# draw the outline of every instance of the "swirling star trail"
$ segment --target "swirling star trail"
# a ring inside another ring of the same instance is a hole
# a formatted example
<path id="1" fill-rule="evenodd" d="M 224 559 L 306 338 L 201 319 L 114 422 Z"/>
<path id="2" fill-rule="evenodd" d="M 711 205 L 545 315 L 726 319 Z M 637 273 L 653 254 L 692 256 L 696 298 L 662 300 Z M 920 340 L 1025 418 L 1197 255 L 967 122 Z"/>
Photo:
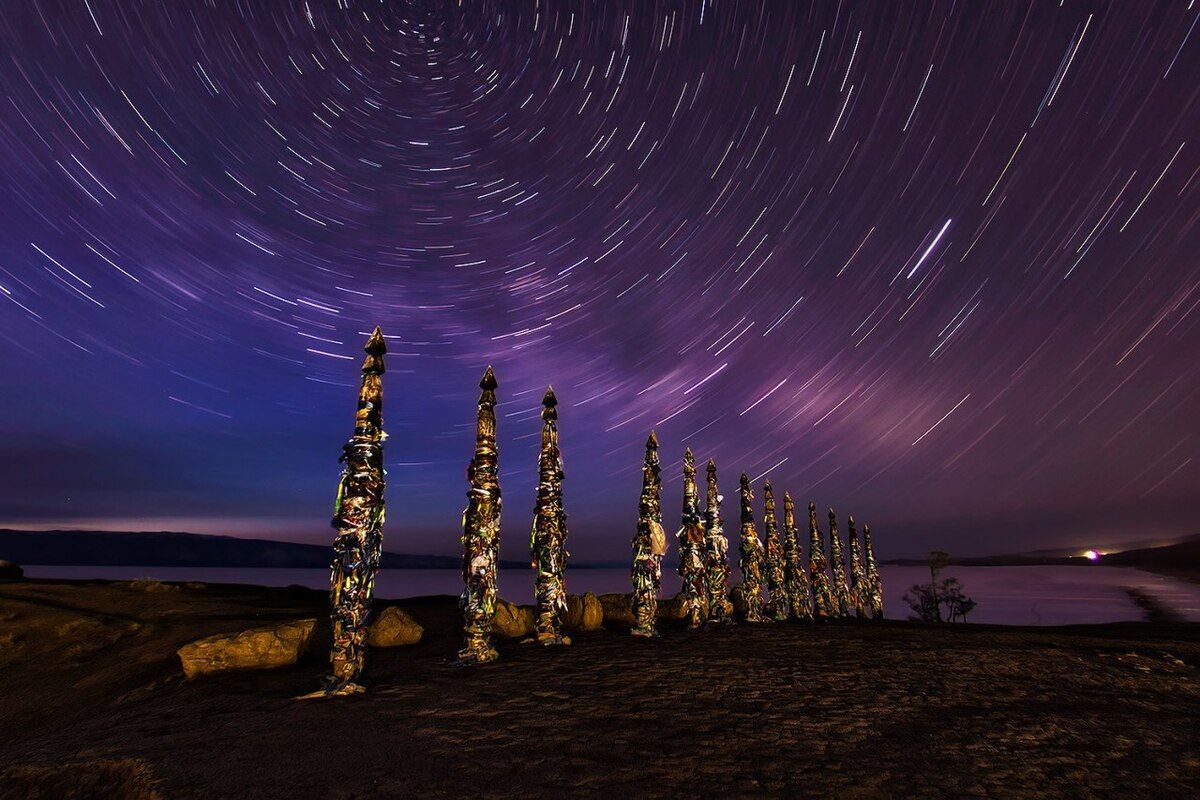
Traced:
<path id="1" fill-rule="evenodd" d="M 0 524 L 191 529 L 323 541 L 340 445 L 350 431 L 361 342 L 377 322 L 390 337 L 385 396 L 389 478 L 389 550 L 454 553 L 479 373 L 492 362 L 499 378 L 500 465 L 508 512 L 505 556 L 521 558 L 534 491 L 539 401 L 547 383 L 558 393 L 573 552 L 585 558 L 622 560 L 635 523 L 642 441 L 654 425 L 664 446 L 664 508 L 677 507 L 682 448 L 716 460 L 728 485 L 741 470 L 870 522 L 886 556 L 942 545 L 966 554 L 1184 532 L 1200 512 L 1200 43 L 1195 0 L 1140 4 L 975 2 L 383 2 L 379 0 L 20 0 L 0 15 L 1 323 L 5 478 Z"/>

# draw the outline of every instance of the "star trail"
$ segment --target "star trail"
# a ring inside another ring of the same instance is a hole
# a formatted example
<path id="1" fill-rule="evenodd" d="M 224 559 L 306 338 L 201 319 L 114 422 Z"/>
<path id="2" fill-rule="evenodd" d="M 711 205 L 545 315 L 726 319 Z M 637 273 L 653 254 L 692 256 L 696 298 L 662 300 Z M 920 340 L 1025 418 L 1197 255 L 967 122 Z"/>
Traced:
<path id="1" fill-rule="evenodd" d="M 326 542 L 341 443 L 351 433 L 362 341 L 377 323 L 389 337 L 385 398 L 389 551 L 455 553 L 480 373 L 496 367 L 505 558 L 524 557 L 533 504 L 541 393 L 552 383 L 558 397 L 572 553 L 585 559 L 623 561 L 634 529 L 643 441 L 652 427 L 662 440 L 665 517 L 678 515 L 683 447 L 716 459 L 727 498 L 741 472 L 871 523 L 885 558 L 940 546 L 965 555 L 1195 532 L 1200 503 L 1200 9 L 1195 1 L 1128 4 L 1074 2 L 383 2 L 379 0 L 20 0 L 0 15 L 0 368 L 5 490 L 0 496 L 0 525 L 195 530 Z"/>

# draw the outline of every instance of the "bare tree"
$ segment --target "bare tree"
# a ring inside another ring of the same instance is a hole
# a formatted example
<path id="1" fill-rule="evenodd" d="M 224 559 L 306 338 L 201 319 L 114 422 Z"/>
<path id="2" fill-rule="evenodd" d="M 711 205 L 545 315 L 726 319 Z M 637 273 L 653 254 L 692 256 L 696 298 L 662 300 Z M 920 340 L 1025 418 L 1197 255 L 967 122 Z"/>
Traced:
<path id="1" fill-rule="evenodd" d="M 963 593 L 962 587 L 957 578 L 938 579 L 940 573 L 950 562 L 949 554 L 944 551 L 932 551 L 929 557 L 931 579 L 928 584 L 914 584 L 903 598 L 915 614 L 911 619 L 937 623 L 950 622 L 966 622 L 967 615 L 977 606 L 976 602 Z"/>

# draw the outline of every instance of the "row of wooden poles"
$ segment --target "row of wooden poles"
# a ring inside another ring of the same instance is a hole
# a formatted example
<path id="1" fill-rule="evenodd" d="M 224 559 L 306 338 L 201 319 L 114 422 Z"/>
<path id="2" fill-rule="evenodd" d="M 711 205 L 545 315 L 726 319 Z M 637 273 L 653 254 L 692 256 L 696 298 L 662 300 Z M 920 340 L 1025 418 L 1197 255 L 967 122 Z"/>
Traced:
<path id="1" fill-rule="evenodd" d="M 791 497 L 785 492 L 782 533 L 778 526 L 772 483 L 763 484 L 765 546 L 755 528 L 751 482 L 743 472 L 739 488 L 741 517 L 739 563 L 743 583 L 730 591 L 728 540 L 724 534 L 715 462 L 707 463 L 707 503 L 702 514 L 699 507 L 695 460 L 690 448 L 684 454 L 684 499 L 681 526 L 677 534 L 682 584 L 679 612 L 691 630 L 732 622 L 735 604 L 745 622 L 882 618 L 882 592 L 869 526 L 864 526 L 861 548 L 853 517 L 848 518 L 849 564 L 845 562 L 834 510 L 829 511 L 829 558 L 816 519 L 815 503 L 809 503 L 809 558 L 804 560 Z M 366 343 L 354 434 L 344 447 L 333 524 L 336 530 L 331 579 L 333 638 L 330 675 L 318 697 L 359 692 L 374 580 L 381 559 L 384 500 L 382 381 L 387 343 L 377 327 Z M 455 663 L 463 666 L 487 663 L 499 657 L 492 641 L 496 607 L 501 501 L 497 467 L 495 374 L 489 366 L 480 382 L 474 454 L 468 468 L 469 489 L 462 536 L 464 643 Z M 558 443 L 556 397 L 550 388 L 543 399 L 538 488 L 531 542 L 531 563 L 536 572 L 536 631 L 529 641 L 547 645 L 570 644 L 562 629 L 567 610 L 565 582 L 567 528 L 562 495 L 563 468 Z M 661 587 L 661 562 L 669 547 L 662 525 L 658 439 L 652 430 L 646 443 L 638 523 L 633 542 L 630 605 L 634 636 L 657 637 L 658 599 Z"/>

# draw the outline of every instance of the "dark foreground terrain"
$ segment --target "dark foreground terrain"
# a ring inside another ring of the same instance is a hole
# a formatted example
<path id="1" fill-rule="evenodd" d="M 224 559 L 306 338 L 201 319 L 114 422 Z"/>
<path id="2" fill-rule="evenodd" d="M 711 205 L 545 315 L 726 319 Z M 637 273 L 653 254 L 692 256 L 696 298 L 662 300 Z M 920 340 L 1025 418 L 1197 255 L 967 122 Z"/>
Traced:
<path id="1" fill-rule="evenodd" d="M 456 607 L 448 597 L 401 602 L 427 629 L 420 645 L 369 653 L 370 694 L 332 701 L 295 701 L 293 697 L 317 688 L 329 639 L 325 622 L 309 656 L 294 668 L 184 680 L 175 649 L 199 636 L 325 613 L 325 596 L 309 590 L 203 585 L 27 581 L 0 583 L 0 797 L 244 798 L 609 797 L 1198 797 L 1200 789 L 1200 625 L 1131 624 L 1051 629 L 970 626 L 935 628 L 905 623 L 741 626 L 692 634 L 670 627 L 660 641 L 638 641 L 617 630 L 581 633 L 566 651 L 503 645 L 501 662 L 465 672 L 445 666 L 458 644 Z"/>

